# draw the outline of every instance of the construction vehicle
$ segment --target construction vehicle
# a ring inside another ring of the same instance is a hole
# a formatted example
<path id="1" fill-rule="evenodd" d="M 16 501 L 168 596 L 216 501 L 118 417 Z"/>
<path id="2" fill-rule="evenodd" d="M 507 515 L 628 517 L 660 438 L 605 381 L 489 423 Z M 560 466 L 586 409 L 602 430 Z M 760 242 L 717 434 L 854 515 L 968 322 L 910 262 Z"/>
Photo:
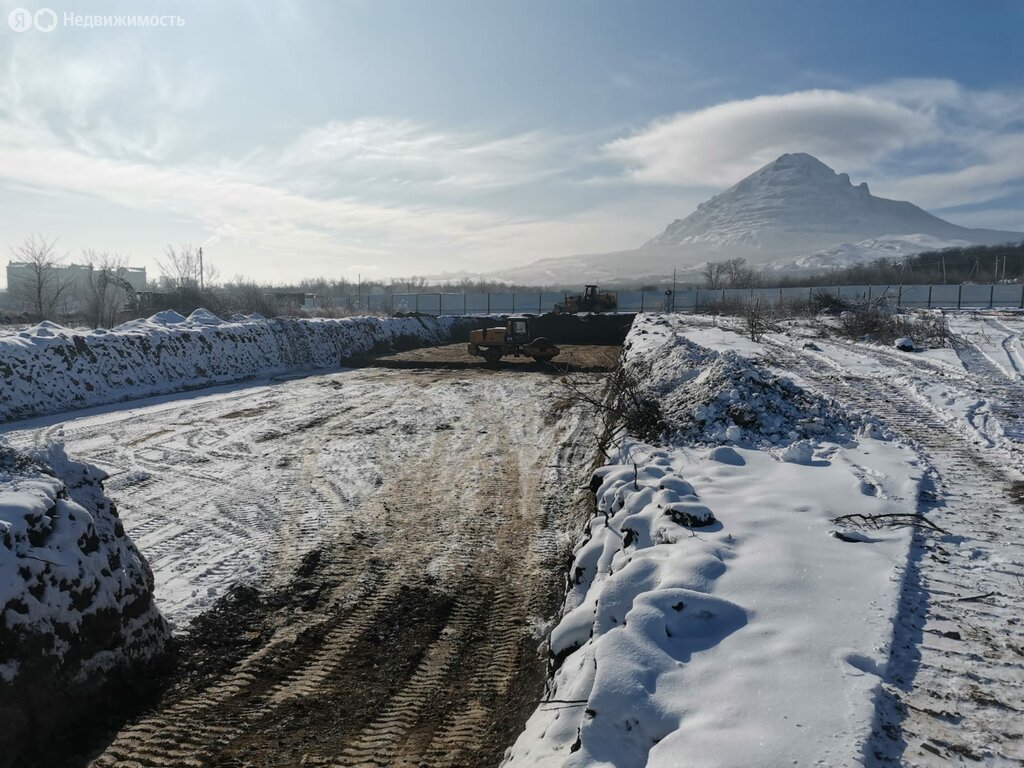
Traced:
<path id="1" fill-rule="evenodd" d="M 598 292 L 598 285 L 586 285 L 583 294 L 566 295 L 564 303 L 555 304 L 554 313 L 602 312 L 615 310 L 617 306 L 617 296 L 611 292 Z"/>
<path id="2" fill-rule="evenodd" d="M 522 356 L 531 357 L 538 362 L 548 362 L 560 353 L 560 349 L 545 337 L 531 338 L 529 317 L 516 315 L 508 317 L 505 326 L 471 330 L 468 351 L 472 355 L 482 357 L 488 365 L 496 365 L 503 356 Z"/>

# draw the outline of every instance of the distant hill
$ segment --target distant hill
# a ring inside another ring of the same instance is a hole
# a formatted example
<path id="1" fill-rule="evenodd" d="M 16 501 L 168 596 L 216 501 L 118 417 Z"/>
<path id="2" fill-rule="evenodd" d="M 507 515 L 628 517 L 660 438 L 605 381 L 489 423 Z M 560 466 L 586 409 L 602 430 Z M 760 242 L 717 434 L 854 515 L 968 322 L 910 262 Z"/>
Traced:
<path id="1" fill-rule="evenodd" d="M 776 272 L 795 273 L 848 266 L 882 257 L 901 256 L 955 245 L 992 244 L 1024 240 L 1024 233 L 960 227 L 937 217 L 910 203 L 872 196 L 866 183 L 854 186 L 846 173 L 838 174 L 809 153 L 785 154 L 718 195 L 700 204 L 694 212 L 673 222 L 638 249 L 601 254 L 550 258 L 501 272 L 494 276 L 522 283 L 579 282 L 584 275 L 589 282 L 613 283 L 669 274 L 677 268 L 684 277 L 696 279 L 706 261 L 740 257 Z"/>

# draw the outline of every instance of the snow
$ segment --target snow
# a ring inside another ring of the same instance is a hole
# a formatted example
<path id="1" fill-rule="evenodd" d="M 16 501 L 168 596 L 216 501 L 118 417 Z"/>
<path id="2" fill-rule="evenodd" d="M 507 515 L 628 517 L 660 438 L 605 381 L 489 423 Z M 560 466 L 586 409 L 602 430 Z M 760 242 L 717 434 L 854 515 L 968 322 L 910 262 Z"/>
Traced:
<path id="1" fill-rule="evenodd" d="M 852 266 L 868 264 L 878 259 L 897 260 L 923 252 L 941 250 L 946 248 L 970 246 L 972 242 L 962 239 L 941 238 L 919 233 L 889 234 L 870 238 L 851 243 L 847 242 L 793 260 L 789 259 L 767 265 L 768 268 L 790 272 L 799 271 L 818 272 L 831 269 L 840 269 Z"/>
<path id="2" fill-rule="evenodd" d="M 894 341 L 893 347 L 901 351 L 909 351 L 911 352 L 915 350 L 915 344 L 914 340 L 908 337 L 900 337 Z"/>
<path id="3" fill-rule="evenodd" d="M 785 444 L 807 437 L 842 439 L 864 424 L 861 416 L 845 413 L 833 404 L 798 387 L 787 378 L 773 374 L 732 350 L 719 352 L 690 341 L 679 330 L 688 322 L 676 316 L 637 316 L 625 345 L 627 371 L 631 369 L 659 401 L 670 433 L 678 440 L 703 443 L 717 443 L 722 441 Z"/>
<path id="4" fill-rule="evenodd" d="M 881 438 L 877 424 L 850 416 L 730 351 L 719 353 L 681 337 L 686 320 L 640 317 L 627 340 L 627 358 L 635 366 L 649 366 L 653 386 L 678 428 L 665 445 L 654 446 L 626 437 L 594 480 L 596 511 L 576 547 L 563 617 L 548 641 L 556 672 L 546 697 L 506 756 L 506 766 L 617 766 L 856 765 L 869 732 L 888 654 L 909 538 L 906 531 L 861 531 L 831 522 L 841 514 L 915 513 L 924 466 L 908 447 Z M 725 423 L 736 404 L 748 404 L 743 426 Z M 709 376 L 716 367 L 729 375 Z"/>
<path id="5" fill-rule="evenodd" d="M 187 318 L 170 309 L 143 320 L 134 320 L 109 331 L 76 332 L 47 321 L 18 334 L 0 337 L 0 421 L 11 420 L 292 371 L 337 367 L 348 357 L 400 344 L 422 346 L 446 342 L 462 321 L 454 317 L 307 319 L 246 319 L 226 321 L 201 308 Z"/>
<path id="6" fill-rule="evenodd" d="M 148 564 L 126 534 L 113 503 L 103 494 L 102 481 L 105 476 L 97 468 L 68 459 L 60 443 L 32 456 L 4 449 L 0 454 L 0 678 L 8 684 L 13 682 L 24 665 L 31 664 L 34 676 L 58 670 L 69 679 L 82 679 L 116 670 L 161 652 L 169 636 L 168 628 L 152 600 L 153 577 Z"/>
<path id="7" fill-rule="evenodd" d="M 948 314 L 948 322 L 952 331 L 976 345 L 986 357 L 1007 377 L 1013 379 L 1024 379 L 1024 313 L 987 313 L 961 312 Z"/>

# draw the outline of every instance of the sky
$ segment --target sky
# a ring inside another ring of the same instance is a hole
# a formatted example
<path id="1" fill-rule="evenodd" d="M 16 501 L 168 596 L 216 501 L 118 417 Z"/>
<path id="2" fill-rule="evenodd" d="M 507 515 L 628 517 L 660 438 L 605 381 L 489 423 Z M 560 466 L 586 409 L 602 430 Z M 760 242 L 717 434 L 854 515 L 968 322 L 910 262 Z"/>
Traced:
<path id="1" fill-rule="evenodd" d="M 167 244 L 201 245 L 223 280 L 239 276 L 278 283 L 308 277 L 382 279 L 414 275 L 483 274 L 543 258 L 635 248 L 698 205 L 784 152 L 808 152 L 882 196 L 908 200 L 964 226 L 1024 231 L 1024 1 L 957 0 L 748 0 L 508 0 L 196 0 L 30 4 L 0 0 L 0 241 L 8 250 L 35 233 L 55 239 L 70 262 L 87 249 L 120 254 L 154 274 Z M 132 26 L 114 20 L 144 14 L 162 17 L 162 25 Z M 24 9 L 42 24 L 20 30 Z"/>

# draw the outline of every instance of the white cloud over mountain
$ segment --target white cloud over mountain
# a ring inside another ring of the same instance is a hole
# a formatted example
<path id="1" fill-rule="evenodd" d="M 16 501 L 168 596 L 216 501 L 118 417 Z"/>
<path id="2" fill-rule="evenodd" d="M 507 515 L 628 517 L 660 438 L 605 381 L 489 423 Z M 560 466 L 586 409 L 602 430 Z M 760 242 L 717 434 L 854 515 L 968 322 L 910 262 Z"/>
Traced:
<path id="1" fill-rule="evenodd" d="M 657 120 L 634 135 L 612 141 L 605 148 L 609 155 L 629 165 L 628 176 L 639 182 L 678 185 L 724 186 L 790 150 L 833 158 L 844 167 L 861 167 L 912 143 L 933 128 L 927 116 L 895 102 L 869 96 L 832 90 L 814 90 L 730 102 Z"/>

